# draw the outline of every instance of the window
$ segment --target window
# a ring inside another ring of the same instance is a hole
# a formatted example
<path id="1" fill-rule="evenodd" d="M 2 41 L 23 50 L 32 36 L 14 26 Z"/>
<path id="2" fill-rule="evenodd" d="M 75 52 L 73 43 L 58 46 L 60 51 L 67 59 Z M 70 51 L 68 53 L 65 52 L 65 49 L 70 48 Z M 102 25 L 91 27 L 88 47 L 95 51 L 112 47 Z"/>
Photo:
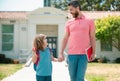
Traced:
<path id="1" fill-rule="evenodd" d="M 101 40 L 101 51 L 112 51 L 112 41 L 111 40 L 107 41 L 105 41 Z"/>
<path id="2" fill-rule="evenodd" d="M 12 51 L 13 49 L 14 35 L 14 29 L 13 25 L 2 25 L 2 51 Z"/>
<path id="3" fill-rule="evenodd" d="M 48 7 L 51 6 L 51 0 L 44 0 L 44 7 Z"/>

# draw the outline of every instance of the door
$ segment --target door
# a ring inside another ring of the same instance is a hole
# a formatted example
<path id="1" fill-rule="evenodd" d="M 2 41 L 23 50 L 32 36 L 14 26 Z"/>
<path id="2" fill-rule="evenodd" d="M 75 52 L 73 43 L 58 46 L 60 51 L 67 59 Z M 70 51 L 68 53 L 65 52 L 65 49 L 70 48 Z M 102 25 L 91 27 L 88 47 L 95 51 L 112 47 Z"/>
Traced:
<path id="1" fill-rule="evenodd" d="M 54 54 L 52 55 L 57 58 L 58 57 L 57 52 L 57 37 L 47 37 L 48 47 L 52 50 L 50 51 Z"/>

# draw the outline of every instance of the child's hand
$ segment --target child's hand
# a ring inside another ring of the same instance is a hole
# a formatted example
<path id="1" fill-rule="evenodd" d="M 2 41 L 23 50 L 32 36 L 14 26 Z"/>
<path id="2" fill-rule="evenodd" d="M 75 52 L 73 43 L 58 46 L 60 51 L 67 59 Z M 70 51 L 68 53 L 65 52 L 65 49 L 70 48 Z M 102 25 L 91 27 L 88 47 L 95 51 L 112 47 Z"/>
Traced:
<path id="1" fill-rule="evenodd" d="M 51 57 L 52 61 L 57 62 L 58 62 L 58 59 L 52 56 Z"/>
<path id="2" fill-rule="evenodd" d="M 58 62 L 58 59 L 57 58 L 53 58 L 54 63 L 55 62 Z"/>
<path id="3" fill-rule="evenodd" d="M 58 58 L 58 62 L 62 62 L 63 60 L 60 58 Z"/>

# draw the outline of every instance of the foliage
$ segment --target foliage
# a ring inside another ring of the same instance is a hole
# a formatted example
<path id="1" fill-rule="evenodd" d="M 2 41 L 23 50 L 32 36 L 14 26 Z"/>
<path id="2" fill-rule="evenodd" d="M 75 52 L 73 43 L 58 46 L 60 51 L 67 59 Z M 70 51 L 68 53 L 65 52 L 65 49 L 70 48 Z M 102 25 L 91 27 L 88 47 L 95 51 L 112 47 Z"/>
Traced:
<path id="1" fill-rule="evenodd" d="M 101 11 L 112 11 L 110 10 L 116 11 L 120 11 L 120 1 L 118 0 L 78 0 L 81 5 L 82 10 L 86 11 L 84 10 L 88 11 L 90 10 Z M 65 10 L 67 9 L 67 5 L 69 1 L 72 1 L 70 0 L 52 0 L 52 5 L 57 8 Z"/>
<path id="2" fill-rule="evenodd" d="M 54 6 L 56 8 L 64 10 L 67 10 L 68 2 L 70 1 L 66 0 L 52 0 L 52 6 Z"/>
<path id="3" fill-rule="evenodd" d="M 97 39 L 101 40 L 105 42 L 108 41 L 106 42 L 111 41 L 112 41 L 112 45 L 118 49 L 120 52 L 120 22 L 119 24 L 120 20 L 120 16 L 110 16 L 108 17 L 96 20 L 95 22 L 96 26 L 96 35 Z"/>
<path id="4" fill-rule="evenodd" d="M 115 59 L 115 63 L 120 63 L 120 57 Z"/>

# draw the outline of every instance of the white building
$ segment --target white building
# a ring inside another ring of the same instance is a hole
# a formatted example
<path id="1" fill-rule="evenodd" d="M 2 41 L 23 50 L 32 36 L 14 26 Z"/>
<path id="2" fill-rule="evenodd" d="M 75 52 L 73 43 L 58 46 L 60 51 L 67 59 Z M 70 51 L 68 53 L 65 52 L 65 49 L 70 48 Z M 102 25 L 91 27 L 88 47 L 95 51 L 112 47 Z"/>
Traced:
<path id="1" fill-rule="evenodd" d="M 66 12 L 60 10 L 55 8 L 49 7 L 43 7 L 45 8 L 40 8 L 30 12 L 18 12 L 14 11 L 10 12 L 0 12 L 0 53 L 6 55 L 6 57 L 14 59 L 18 59 L 24 61 L 26 60 L 31 53 L 33 40 L 36 34 L 38 34 L 42 33 L 47 35 L 48 43 L 49 43 L 49 47 L 53 49 L 54 55 L 55 56 L 57 57 L 58 56 L 61 44 L 61 39 L 63 38 L 65 22 L 67 21 L 67 16 Z M 111 46 L 107 45 L 105 47 L 101 45 L 104 45 L 99 41 L 97 41 L 97 47 L 96 51 L 97 57 L 106 57 L 111 60 L 113 60 L 119 57 L 120 57 L 120 51 L 119 51 L 115 48 Z M 120 12 L 98 12 L 90 12 L 84 11 L 83 13 L 86 17 L 96 19 L 108 16 L 109 15 L 120 15 Z"/>

